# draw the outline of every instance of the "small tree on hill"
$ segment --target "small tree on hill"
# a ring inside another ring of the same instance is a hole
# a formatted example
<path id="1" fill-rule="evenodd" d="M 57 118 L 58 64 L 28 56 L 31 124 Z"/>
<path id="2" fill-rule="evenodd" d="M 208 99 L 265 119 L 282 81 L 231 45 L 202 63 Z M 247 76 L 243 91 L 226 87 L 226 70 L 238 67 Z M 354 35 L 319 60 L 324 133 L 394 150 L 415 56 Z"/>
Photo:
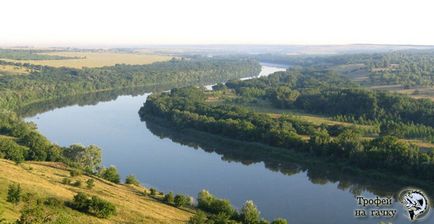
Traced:
<path id="1" fill-rule="evenodd" d="M 7 201 L 14 204 L 18 204 L 20 202 L 21 198 L 21 191 L 22 193 L 21 186 L 18 184 L 10 184 L 8 188 Z"/>

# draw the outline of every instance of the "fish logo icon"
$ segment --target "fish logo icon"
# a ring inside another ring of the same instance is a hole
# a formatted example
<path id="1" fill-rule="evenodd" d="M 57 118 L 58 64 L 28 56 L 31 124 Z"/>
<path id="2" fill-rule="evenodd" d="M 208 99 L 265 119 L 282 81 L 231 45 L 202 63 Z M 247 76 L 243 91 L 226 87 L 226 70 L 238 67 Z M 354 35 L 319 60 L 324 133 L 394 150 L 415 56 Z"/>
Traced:
<path id="1" fill-rule="evenodd" d="M 419 190 L 415 189 L 405 189 L 407 190 L 403 190 L 400 194 L 400 200 L 405 209 L 408 211 L 408 216 L 411 221 L 417 220 L 422 218 L 428 214 L 430 207 L 428 197 L 426 197 L 426 194 Z"/>

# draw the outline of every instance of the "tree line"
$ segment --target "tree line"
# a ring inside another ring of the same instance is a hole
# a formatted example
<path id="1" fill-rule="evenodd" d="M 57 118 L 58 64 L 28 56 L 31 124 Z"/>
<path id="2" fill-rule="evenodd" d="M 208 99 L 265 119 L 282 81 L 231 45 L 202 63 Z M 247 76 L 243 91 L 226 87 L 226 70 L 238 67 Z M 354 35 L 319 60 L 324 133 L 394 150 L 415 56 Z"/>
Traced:
<path id="1" fill-rule="evenodd" d="M 273 118 L 266 114 L 254 112 L 242 106 L 214 105 L 205 102 L 206 95 L 202 89 L 192 87 L 175 89 L 170 92 L 150 96 L 138 113 L 141 117 L 152 116 L 161 118 L 180 128 L 191 128 L 206 132 L 244 141 L 253 141 L 297 151 L 352 164 L 362 169 L 384 170 L 388 172 L 396 172 L 410 176 L 432 180 L 434 168 L 434 152 L 422 152 L 418 147 L 391 136 L 380 136 L 371 140 L 363 138 L 358 132 L 350 129 L 345 129 L 337 133 L 337 137 L 332 137 L 328 130 L 320 127 L 314 128 L 285 116 Z M 309 141 L 303 140 L 302 135 L 309 134 Z"/>

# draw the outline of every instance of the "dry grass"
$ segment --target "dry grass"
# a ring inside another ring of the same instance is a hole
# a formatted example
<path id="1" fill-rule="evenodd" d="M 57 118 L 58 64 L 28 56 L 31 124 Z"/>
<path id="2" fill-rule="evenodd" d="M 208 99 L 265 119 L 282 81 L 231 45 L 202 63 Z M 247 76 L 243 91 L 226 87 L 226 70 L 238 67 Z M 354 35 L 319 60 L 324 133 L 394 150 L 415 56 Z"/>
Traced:
<path id="1" fill-rule="evenodd" d="M 398 85 L 382 85 L 380 86 L 375 86 L 369 87 L 372 89 L 388 91 L 403 94 L 416 99 L 429 99 L 433 101 L 434 101 L 434 88 L 432 87 L 426 87 L 406 88 L 402 87 L 404 86 Z"/>
<path id="2" fill-rule="evenodd" d="M 0 65 L 0 75 L 20 75 L 27 74 L 32 71 L 23 67 L 11 65 Z"/>
<path id="3" fill-rule="evenodd" d="M 27 162 L 20 165 L 16 165 L 12 162 L 5 160 L 0 160 L 0 215 L 10 221 L 18 219 L 20 206 L 15 206 L 5 201 L 7 188 L 9 184 L 13 182 L 21 184 L 24 192 L 31 192 L 36 193 L 42 197 L 55 197 L 64 201 L 71 200 L 74 195 L 78 192 L 84 192 L 92 195 L 96 195 L 116 205 L 118 214 L 107 219 L 101 219 L 81 213 L 65 207 L 64 213 L 72 217 L 76 223 L 184 223 L 188 220 L 192 213 L 169 206 L 159 202 L 152 198 L 143 195 L 145 188 L 114 184 L 95 177 L 83 176 L 71 178 L 74 180 L 81 180 L 84 186 L 87 180 L 91 178 L 95 180 L 95 186 L 91 191 L 82 186 L 80 188 L 62 184 L 62 179 L 69 176 L 69 171 L 60 163 L 32 162 Z"/>
<path id="4" fill-rule="evenodd" d="M 171 59 L 171 56 L 151 54 L 137 53 L 121 53 L 105 51 L 100 52 L 57 52 L 45 53 L 48 55 L 55 55 L 73 57 L 80 57 L 77 59 L 51 60 L 18 60 L 2 59 L 2 60 L 15 62 L 28 63 L 38 65 L 44 65 L 56 67 L 71 67 L 75 68 L 92 67 L 96 67 L 111 66 L 117 64 L 148 64 L 161 61 L 166 61 Z"/>

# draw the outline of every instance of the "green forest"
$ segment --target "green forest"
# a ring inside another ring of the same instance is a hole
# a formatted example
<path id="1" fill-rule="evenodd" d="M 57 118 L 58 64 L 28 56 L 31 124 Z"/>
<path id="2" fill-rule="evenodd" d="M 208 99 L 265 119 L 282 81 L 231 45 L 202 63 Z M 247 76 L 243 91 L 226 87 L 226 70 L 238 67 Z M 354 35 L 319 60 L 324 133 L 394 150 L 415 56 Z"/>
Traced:
<path id="1" fill-rule="evenodd" d="M 434 168 L 434 154 L 432 149 L 422 149 L 399 138 L 415 138 L 433 141 L 434 103 L 427 99 L 414 99 L 406 96 L 388 92 L 370 90 L 333 71 L 314 67 L 288 69 L 286 72 L 277 72 L 269 76 L 244 81 L 234 80 L 214 86 L 214 91 L 207 91 L 201 88 L 193 87 L 172 89 L 170 93 L 155 94 L 149 98 L 139 112 L 141 118 L 154 117 L 161 118 L 181 128 L 190 128 L 239 140 L 265 144 L 324 158 L 329 161 L 338 161 L 348 166 L 355 166 L 360 169 L 383 170 L 432 181 Z M 264 107 L 300 111 L 307 113 L 330 116 L 337 121 L 352 122 L 352 126 L 336 125 L 318 125 L 298 119 L 290 113 L 282 113 L 272 116 L 267 113 L 257 112 Z M 378 127 L 368 131 L 363 127 L 367 125 Z"/>

